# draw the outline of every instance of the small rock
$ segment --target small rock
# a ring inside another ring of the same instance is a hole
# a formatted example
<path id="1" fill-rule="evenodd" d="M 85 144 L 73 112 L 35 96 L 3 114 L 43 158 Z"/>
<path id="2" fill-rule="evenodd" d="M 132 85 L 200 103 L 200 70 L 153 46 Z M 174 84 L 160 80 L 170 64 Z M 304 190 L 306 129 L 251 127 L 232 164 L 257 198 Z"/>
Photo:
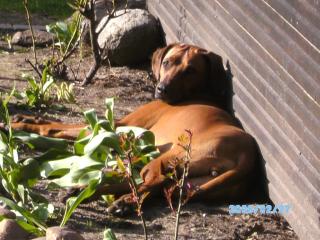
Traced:
<path id="1" fill-rule="evenodd" d="M 40 237 L 32 239 L 33 240 L 46 240 L 46 237 Z"/>
<path id="2" fill-rule="evenodd" d="M 163 43 L 159 22 L 149 13 L 145 10 L 139 9 L 130 9 L 126 11 L 122 10 L 116 12 L 114 18 L 111 18 L 107 24 L 108 16 L 104 17 L 99 24 L 96 31 L 101 31 L 98 37 L 98 41 L 100 48 L 105 49 L 105 51 L 111 64 L 120 66 L 125 65 L 131 65 L 140 63 L 146 61 L 154 51 L 157 48 Z"/>
<path id="3" fill-rule="evenodd" d="M 0 222 L 0 240 L 26 240 L 29 235 L 30 234 L 20 227 L 20 225 L 13 220 L 11 219 L 5 219 Z"/>
<path id="4" fill-rule="evenodd" d="M 17 218 L 16 217 L 16 214 L 13 212 L 5 208 L 1 207 L 0 208 L 0 216 L 2 216 L 6 218 L 13 219 Z"/>
<path id="5" fill-rule="evenodd" d="M 57 227 L 51 227 L 47 229 L 46 236 L 46 240 L 84 240 L 84 239 L 80 234 L 73 230 L 69 229 L 66 227 L 61 227 L 55 226 Z"/>
<path id="6" fill-rule="evenodd" d="M 11 42 L 13 45 L 17 45 L 25 47 L 29 47 L 32 46 L 32 35 L 30 30 L 25 30 L 27 31 L 20 31 L 15 33 L 12 38 Z M 53 43 L 54 35 L 45 31 L 36 30 L 32 30 L 34 31 L 35 41 L 35 45 L 39 47 L 45 47 Z"/>

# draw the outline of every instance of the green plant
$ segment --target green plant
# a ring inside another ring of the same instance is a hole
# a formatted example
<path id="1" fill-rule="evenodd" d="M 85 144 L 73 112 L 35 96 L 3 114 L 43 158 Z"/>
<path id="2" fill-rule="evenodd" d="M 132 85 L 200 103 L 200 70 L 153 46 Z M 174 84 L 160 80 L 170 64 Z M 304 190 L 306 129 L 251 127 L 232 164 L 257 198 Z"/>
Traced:
<path id="1" fill-rule="evenodd" d="M 76 197 L 68 198 L 65 214 L 60 226 L 63 226 L 71 216 L 73 212 L 80 203 L 91 196 L 102 186 L 121 182 L 128 177 L 128 171 L 130 171 L 130 179 L 133 179 L 135 185 L 143 183 L 139 173 L 143 166 L 159 154 L 155 146 L 154 137 L 153 133 L 147 130 L 136 127 L 119 127 L 115 129 L 113 114 L 113 99 L 106 99 L 107 108 L 105 120 L 98 120 L 97 116 L 94 110 L 90 110 L 84 113 L 90 129 L 91 134 L 85 135 L 86 130 L 79 134 L 78 140 L 74 143 L 73 154 L 63 158 L 54 157 L 42 164 L 40 170 L 43 177 L 55 178 L 52 182 L 61 187 L 73 187 L 86 186 L 82 192 Z M 128 158 L 128 150 L 130 153 L 130 163 L 126 162 Z"/>
<path id="2" fill-rule="evenodd" d="M 76 102 L 75 96 L 73 92 L 73 88 L 74 84 L 72 83 L 68 85 L 66 82 L 63 82 L 59 84 L 61 85 L 56 84 L 54 85 L 56 90 L 56 92 L 57 100 L 61 102 L 74 103 Z"/>
<path id="3" fill-rule="evenodd" d="M 65 140 L 48 138 L 35 134 L 18 131 L 12 131 L 10 124 L 7 104 L 10 98 L 8 97 L 1 101 L 1 118 L 8 129 L 8 133 L 0 132 L 0 179 L 2 185 L 9 195 L 11 199 L 0 197 L 0 201 L 3 202 L 21 216 L 17 221 L 20 225 L 30 232 L 40 235 L 46 228 L 45 221 L 53 211 L 53 207 L 42 197 L 34 192 L 32 188 L 39 180 L 44 178 L 49 179 L 54 186 L 67 187 L 85 187 L 78 196 L 69 198 L 66 205 L 65 213 L 60 225 L 64 226 L 74 211 L 82 201 L 90 197 L 101 187 L 110 184 L 120 183 L 128 178 L 133 191 L 133 195 L 137 200 L 138 213 L 142 218 L 141 205 L 146 194 L 138 195 L 137 187 L 142 181 L 139 173 L 144 165 L 160 154 L 155 146 L 155 139 L 152 132 L 138 127 L 115 127 L 113 115 L 113 99 L 106 99 L 107 110 L 105 120 L 99 120 L 94 110 L 84 112 L 91 133 L 88 135 L 88 129 L 84 129 L 74 143 L 72 152 Z M 27 145 L 32 149 L 36 149 L 45 152 L 25 159 L 19 159 L 18 148 L 22 144 Z M 105 239 L 115 239 L 108 230 L 105 234 Z M 14 94 L 13 90 L 10 96 Z"/>
<path id="4" fill-rule="evenodd" d="M 53 85 L 54 81 L 54 80 L 53 76 L 49 73 L 48 65 L 47 67 L 46 65 L 42 72 L 42 77 L 38 82 L 35 77 L 31 76 L 32 75 L 23 74 L 22 77 L 27 80 L 28 84 L 28 86 L 24 96 L 26 96 L 28 105 L 31 106 L 39 107 L 44 104 L 44 105 L 48 104 L 51 98 L 50 94 L 50 90 Z"/>
<path id="5" fill-rule="evenodd" d="M 48 203 L 46 199 L 32 190 L 32 188 L 36 183 L 40 176 L 37 170 L 38 163 L 28 159 L 20 159 L 19 156 L 18 149 L 24 144 L 36 149 L 38 144 L 50 144 L 51 147 L 57 146 L 62 148 L 67 146 L 64 140 L 56 140 L 56 139 L 51 142 L 50 139 L 31 134 L 15 132 L 12 131 L 10 121 L 7 105 L 15 90 L 12 90 L 11 94 L 5 97 L 1 96 L 0 105 L 0 116 L 2 121 L 8 128 L 7 134 L 1 131 L 0 132 L 0 178 L 2 187 L 10 198 L 0 196 L 0 200 L 17 213 L 17 218 L 16 220 L 19 225 L 29 232 L 38 235 L 43 234 L 46 229 L 45 222 L 54 209 L 52 205 Z M 2 219 L 0 216 L 0 222 Z"/>
<path id="6" fill-rule="evenodd" d="M 59 50 L 60 54 L 64 60 L 65 57 L 72 48 L 73 47 L 77 44 L 80 37 L 80 25 L 82 17 L 79 13 L 75 12 L 72 17 L 71 20 L 65 21 L 61 21 L 48 25 L 46 25 L 46 30 L 51 33 L 55 34 L 56 38 L 58 42 L 54 44 Z"/>

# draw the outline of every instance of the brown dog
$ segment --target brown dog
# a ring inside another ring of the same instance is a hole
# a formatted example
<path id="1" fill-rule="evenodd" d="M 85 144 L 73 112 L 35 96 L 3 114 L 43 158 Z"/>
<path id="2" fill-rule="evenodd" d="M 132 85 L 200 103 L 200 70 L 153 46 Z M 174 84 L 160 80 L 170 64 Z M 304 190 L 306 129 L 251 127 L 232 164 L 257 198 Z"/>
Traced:
<path id="1" fill-rule="evenodd" d="M 193 198 L 208 199 L 212 201 L 222 200 L 227 201 L 241 198 L 245 193 L 249 178 L 255 164 L 257 153 L 255 142 L 253 138 L 239 127 L 236 120 L 224 110 L 225 104 L 225 77 L 221 58 L 212 53 L 194 46 L 182 44 L 172 44 L 155 52 L 152 61 L 152 70 L 159 83 L 156 88 L 155 97 L 159 99 L 141 107 L 118 122 L 118 126 L 126 125 L 143 127 L 154 132 L 161 155 L 143 168 L 140 175 L 145 182 L 140 186 L 139 191 L 149 191 L 163 184 L 166 178 L 164 174 L 170 170 L 170 162 L 177 157 L 181 157 L 184 153 L 178 145 L 178 136 L 184 133 L 185 129 L 190 129 L 193 134 L 191 160 L 188 181 L 199 190 L 193 192 Z M 46 122 L 35 124 L 19 121 L 12 127 L 36 132 L 48 136 L 74 138 L 79 130 L 83 125 L 74 126 L 57 123 Z"/>

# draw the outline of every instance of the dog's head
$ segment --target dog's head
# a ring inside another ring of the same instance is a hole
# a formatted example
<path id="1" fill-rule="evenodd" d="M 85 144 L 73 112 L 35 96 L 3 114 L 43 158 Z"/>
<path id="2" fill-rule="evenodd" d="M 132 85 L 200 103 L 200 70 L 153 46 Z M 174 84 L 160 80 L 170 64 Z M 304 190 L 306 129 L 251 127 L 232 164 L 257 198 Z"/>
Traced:
<path id="1" fill-rule="evenodd" d="M 221 57 L 213 53 L 197 47 L 195 46 L 184 44 L 172 44 L 160 49 L 159 49 L 153 54 L 152 61 L 152 67 L 153 73 L 158 82 L 155 92 L 155 97 L 171 103 L 179 102 L 187 100 L 195 100 L 204 94 L 219 95 L 224 88 L 223 83 L 225 77 L 225 73 Z"/>

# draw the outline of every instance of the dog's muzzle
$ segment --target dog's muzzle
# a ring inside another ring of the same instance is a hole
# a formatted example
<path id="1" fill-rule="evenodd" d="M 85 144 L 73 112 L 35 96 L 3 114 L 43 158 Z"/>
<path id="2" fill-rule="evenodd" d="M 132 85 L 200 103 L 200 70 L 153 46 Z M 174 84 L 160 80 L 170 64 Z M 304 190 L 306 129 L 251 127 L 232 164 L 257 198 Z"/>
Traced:
<path id="1" fill-rule="evenodd" d="M 167 93 L 167 85 L 166 85 L 163 83 L 159 83 L 156 87 L 155 94 L 155 98 L 160 99 L 164 99 L 166 97 Z"/>

